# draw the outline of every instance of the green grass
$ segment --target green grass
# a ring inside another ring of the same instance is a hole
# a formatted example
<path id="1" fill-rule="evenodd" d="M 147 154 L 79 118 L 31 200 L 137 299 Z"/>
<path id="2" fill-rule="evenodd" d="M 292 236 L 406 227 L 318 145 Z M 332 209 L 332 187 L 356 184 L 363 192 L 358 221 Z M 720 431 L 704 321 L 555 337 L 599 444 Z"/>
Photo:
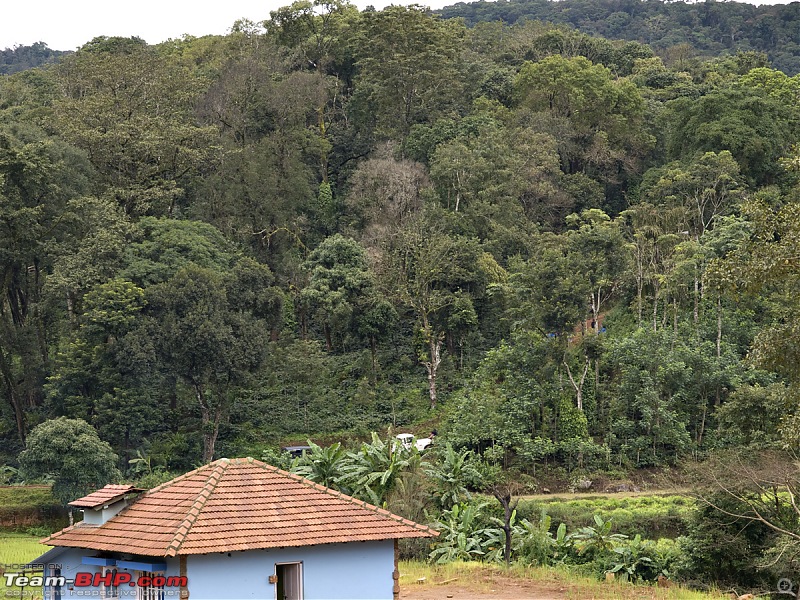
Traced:
<path id="1" fill-rule="evenodd" d="M 565 568 L 512 566 L 508 569 L 495 565 L 477 562 L 453 563 L 442 565 L 432 565 L 417 561 L 401 561 L 399 566 L 401 589 L 412 590 L 417 586 L 436 587 L 450 584 L 488 594 L 494 589 L 509 583 L 524 581 L 540 587 L 544 593 L 550 591 L 571 599 L 622 600 L 719 600 L 729 597 L 719 592 L 708 593 L 693 591 L 676 585 L 666 588 L 644 585 L 635 585 L 619 581 L 607 582 L 577 574 Z"/>
<path id="2" fill-rule="evenodd" d="M 558 497 L 521 500 L 517 510 L 518 516 L 534 520 L 538 519 L 543 509 L 551 516 L 554 527 L 562 522 L 566 524 L 569 532 L 586 525 L 593 525 L 593 514 L 600 514 L 605 520 L 610 519 L 614 522 L 614 531 L 631 536 L 641 534 L 643 538 L 655 539 L 666 537 L 676 537 L 685 531 L 693 513 L 695 502 L 691 497 L 680 495 L 654 496 L 627 496 L 619 497 L 615 495 L 566 499 Z"/>
<path id="3" fill-rule="evenodd" d="M 63 528 L 66 524 L 66 513 L 53 496 L 49 486 L 0 486 L 0 530 L 25 531 L 28 527 L 45 526 L 53 530 Z"/>
<path id="4" fill-rule="evenodd" d="M 44 506 L 59 505 L 51 493 L 50 486 L 42 485 L 40 486 L 0 486 L 0 506 L 7 507 L 13 506 L 17 507 L 38 508 Z"/>
<path id="5" fill-rule="evenodd" d="M 0 533 L 0 568 L 9 572 L 17 572 L 21 570 L 14 565 L 23 565 L 38 557 L 51 547 L 39 544 L 39 538 L 24 534 L 8 533 Z M 0 597 L 12 590 L 16 592 L 14 597 L 21 597 L 30 600 L 41 598 L 41 588 L 28 588 L 21 590 L 17 588 L 5 588 L 5 578 L 0 577 Z"/>

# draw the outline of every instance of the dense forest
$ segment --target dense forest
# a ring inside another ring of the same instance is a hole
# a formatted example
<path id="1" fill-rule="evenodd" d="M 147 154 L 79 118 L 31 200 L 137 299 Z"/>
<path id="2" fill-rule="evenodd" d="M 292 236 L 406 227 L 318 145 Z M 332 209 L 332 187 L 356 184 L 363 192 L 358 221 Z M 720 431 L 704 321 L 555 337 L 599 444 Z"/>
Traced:
<path id="1" fill-rule="evenodd" d="M 0 75 L 8 75 L 47 64 L 54 63 L 62 56 L 69 54 L 68 52 L 52 50 L 44 42 L 38 42 L 31 45 L 19 45 L 12 48 L 6 48 L 0 51 Z"/>
<path id="2" fill-rule="evenodd" d="M 461 2 L 438 11 L 446 18 L 462 17 L 471 26 L 483 21 L 501 21 L 510 24 L 526 19 L 567 25 L 590 35 L 646 43 L 670 64 L 677 63 L 693 55 L 712 57 L 725 53 L 734 54 L 738 51 L 755 51 L 767 53 L 773 67 L 791 75 L 800 72 L 800 3 L 757 6 L 742 2 L 706 0 L 702 2 L 651 0 L 644 2 L 637 0 L 509 0 L 489 1 Z"/>
<path id="3" fill-rule="evenodd" d="M 634 466 L 661 465 L 726 444 L 768 444 L 794 436 L 793 402 L 797 212 L 800 79 L 771 68 L 764 55 L 752 52 L 669 67 L 645 44 L 610 41 L 540 23 L 466 25 L 412 7 L 360 12 L 348 5 L 299 3 L 276 12 L 262 25 L 240 21 L 226 37 L 188 38 L 150 47 L 139 39 L 97 38 L 56 64 L 5 77 L 0 88 L 3 292 L 0 329 L 3 450 L 12 462 L 33 425 L 56 416 L 86 419 L 126 462 L 142 451 L 172 469 L 320 434 L 354 435 L 425 422 L 463 448 L 503 447 L 509 463 L 532 466 L 552 459 Z"/>
<path id="4" fill-rule="evenodd" d="M 321 464 L 343 458 L 340 442 L 369 440 L 372 432 L 438 431 L 442 485 L 467 472 L 467 452 L 535 487 L 538 476 L 556 471 L 580 485 L 587 473 L 621 473 L 706 458 L 727 448 L 790 451 L 800 444 L 798 400 L 800 331 L 800 78 L 771 67 L 765 46 L 706 59 L 692 53 L 659 56 L 639 41 L 614 41 L 537 20 L 467 24 L 412 6 L 363 11 L 339 2 L 297 2 L 260 23 L 238 21 L 227 36 L 189 37 L 151 46 L 136 38 L 96 38 L 59 61 L 0 78 L 0 463 L 13 478 L 20 452 L 66 452 L 35 433 L 49 430 L 81 441 L 85 461 L 111 457 L 107 476 L 178 473 L 219 456 L 273 456 L 280 445 L 318 441 Z M 630 3 L 645 13 L 656 8 L 740 11 L 740 4 Z M 461 483 L 437 497 L 457 522 Z M 385 442 L 375 436 L 360 457 L 386 457 Z M 721 544 L 716 541 L 697 556 L 719 568 Z M 87 441 L 96 433 L 109 446 L 100 452 Z M 717 522 L 704 530 L 709 537 L 724 529 Z"/>

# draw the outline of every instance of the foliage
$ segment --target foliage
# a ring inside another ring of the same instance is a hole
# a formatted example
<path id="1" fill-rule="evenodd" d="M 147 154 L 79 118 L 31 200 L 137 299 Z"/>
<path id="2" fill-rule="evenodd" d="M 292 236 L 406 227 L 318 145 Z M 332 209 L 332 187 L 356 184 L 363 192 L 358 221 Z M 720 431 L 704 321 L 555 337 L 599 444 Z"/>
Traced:
<path id="1" fill-rule="evenodd" d="M 373 432 L 371 443 L 362 443 L 358 450 L 347 454 L 349 461 L 341 467 L 342 474 L 340 486 L 348 490 L 351 494 L 364 499 L 377 506 L 382 506 L 398 483 L 403 471 L 416 469 L 422 461 L 415 448 L 406 451 L 397 439 L 384 441 Z"/>
<path id="2" fill-rule="evenodd" d="M 138 38 L 99 37 L 47 67 L 32 64 L 55 58 L 43 44 L 4 52 L 22 71 L 2 77 L 0 88 L 0 456 L 6 479 L 24 480 L 25 440 L 39 426 L 80 418 L 106 444 L 102 453 L 129 478 L 148 486 L 214 457 L 250 454 L 418 520 L 469 501 L 483 486 L 504 503 L 502 516 L 486 506 L 473 521 L 479 541 L 451 539 L 453 555 L 499 559 L 508 548 L 523 561 L 580 563 L 597 572 L 616 566 L 631 577 L 650 577 L 663 562 L 642 536 L 674 535 L 688 520 L 689 505 L 666 500 L 614 505 L 548 507 L 555 529 L 525 500 L 514 508 L 508 482 L 529 488 L 601 486 L 603 478 L 585 474 L 662 466 L 713 458 L 726 448 L 798 449 L 797 275 L 800 181 L 796 8 L 745 4 L 583 1 L 481 3 L 451 7 L 441 16 L 419 6 L 360 11 L 347 3 L 314 0 L 276 9 L 264 23 L 237 22 L 228 34 L 149 44 Z M 423 437 L 435 428 L 439 436 L 427 454 L 399 451 L 393 437 L 369 439 L 371 432 L 401 430 Z M 310 439 L 316 444 L 299 460 L 268 450 Z M 713 568 L 708 531 L 697 538 L 709 556 L 691 557 L 698 570 Z M 767 535 L 761 546 L 778 555 L 787 543 Z M 611 517 L 628 546 L 604 531 Z M 445 520 L 459 531 L 462 510 Z"/>
<path id="3" fill-rule="evenodd" d="M 693 519 L 695 503 L 691 497 L 676 495 L 647 495 L 617 498 L 612 496 L 578 499 L 566 499 L 556 496 L 551 499 L 521 500 L 517 510 L 521 518 L 533 519 L 544 510 L 556 522 L 564 523 L 571 531 L 594 524 L 594 515 L 598 514 L 606 521 L 612 521 L 616 531 L 631 538 L 638 534 L 651 539 L 674 538 L 683 533 Z"/>
<path id="4" fill-rule="evenodd" d="M 449 442 L 441 449 L 437 449 L 438 462 L 426 469 L 426 473 L 433 482 L 437 504 L 442 508 L 460 504 L 471 499 L 469 489 L 481 488 L 481 473 L 476 464 L 475 456 L 470 450 L 456 451 Z"/>
<path id="5" fill-rule="evenodd" d="M 304 452 L 299 461 L 291 467 L 294 472 L 326 487 L 338 489 L 339 483 L 344 476 L 344 470 L 348 457 L 346 449 L 338 442 L 323 448 L 310 441 L 308 443 L 311 447 L 310 451 Z"/>
<path id="6" fill-rule="evenodd" d="M 564 552 L 566 544 L 565 537 L 566 528 L 561 528 L 562 523 L 556 530 L 556 538 L 550 531 L 552 518 L 543 511 L 538 521 L 531 521 L 527 519 L 520 519 L 514 538 L 517 542 L 514 550 L 516 560 L 530 565 L 546 565 L 559 560 Z M 559 529 L 561 529 L 561 539 L 559 540 Z"/>
<path id="7" fill-rule="evenodd" d="M 614 559 L 616 562 L 609 572 L 619 574 L 624 580 L 636 582 L 641 576 L 641 572 L 651 566 L 653 562 L 651 558 L 645 555 L 645 547 L 640 535 L 637 535 L 625 545 L 619 545 L 612 550 L 619 556 Z"/>
<path id="8" fill-rule="evenodd" d="M 593 2 L 532 2 L 528 0 L 513 0 L 501 5 L 458 3 L 441 10 L 442 15 L 449 18 L 462 17 L 471 25 L 485 21 L 500 21 L 517 24 L 519 28 L 536 21 L 568 26 L 582 33 L 575 35 L 565 27 L 557 35 L 543 36 L 528 45 L 538 50 L 537 46 L 552 47 L 559 43 L 571 46 L 590 59 L 603 58 L 615 51 L 625 56 L 636 44 L 602 44 L 603 38 L 632 41 L 647 44 L 679 68 L 685 68 L 699 57 L 727 55 L 767 53 L 772 64 L 791 75 L 800 71 L 795 36 L 797 14 L 787 6 L 755 6 L 744 3 L 699 5 L 689 4 L 674 5 L 668 2 L 620 4 L 607 0 L 597 0 Z"/>
<path id="9" fill-rule="evenodd" d="M 70 54 L 66 52 L 50 49 L 46 43 L 40 41 L 29 45 L 18 45 L 12 48 L 6 48 L 0 51 L 0 74 L 7 75 L 33 68 L 46 64 L 55 62 L 62 56 Z"/>
<path id="10" fill-rule="evenodd" d="M 615 550 L 621 542 L 628 537 L 617 533 L 611 533 L 613 525 L 611 520 L 604 520 L 600 515 L 594 514 L 594 526 L 589 526 L 583 527 L 572 534 L 572 539 L 580 555 L 586 555 L 594 557 L 605 555 Z"/>
<path id="11" fill-rule="evenodd" d="M 502 542 L 502 533 L 499 529 L 487 526 L 483 519 L 482 511 L 488 504 L 455 504 L 451 509 L 443 511 L 440 520 L 433 525 L 441 532 L 429 556 L 430 560 L 439 564 L 456 561 L 462 561 L 473 560 L 484 555 L 491 550 L 491 545 L 498 549 Z"/>
<path id="12" fill-rule="evenodd" d="M 46 421 L 33 429 L 27 439 L 26 448 L 20 455 L 20 464 L 25 478 L 49 476 L 53 478 L 53 495 L 64 505 L 97 489 L 108 483 L 119 480 L 120 474 L 116 466 L 117 458 L 108 444 L 100 440 L 95 430 L 84 421 L 62 418 Z"/>

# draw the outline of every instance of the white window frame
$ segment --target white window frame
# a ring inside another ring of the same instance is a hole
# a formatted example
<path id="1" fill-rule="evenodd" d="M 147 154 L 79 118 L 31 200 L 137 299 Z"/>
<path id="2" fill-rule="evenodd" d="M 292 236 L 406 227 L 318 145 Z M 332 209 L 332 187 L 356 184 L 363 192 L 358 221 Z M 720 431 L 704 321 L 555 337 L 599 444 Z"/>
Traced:
<path id="1" fill-rule="evenodd" d="M 113 585 L 107 586 L 102 583 L 101 592 L 101 598 L 106 599 L 113 599 L 119 597 L 119 587 Z M 119 570 L 114 566 L 101 566 L 101 575 L 104 576 L 111 572 L 113 578 Z"/>
<path id="2" fill-rule="evenodd" d="M 136 591 L 137 589 L 136 598 L 138 600 L 165 600 L 166 596 L 164 586 L 157 587 L 151 585 L 146 587 L 138 586 L 137 584 Z M 157 576 L 167 577 L 164 571 L 151 572 L 137 571 L 135 576 L 137 581 L 142 577 L 148 577 L 153 578 Z"/>
<path id="3" fill-rule="evenodd" d="M 48 600 L 56 600 L 56 598 L 64 598 L 64 591 L 62 586 L 52 586 L 47 586 L 46 592 Z M 50 576 L 54 577 L 63 576 L 63 568 L 58 568 L 54 566 L 45 565 L 43 572 L 46 580 L 48 571 L 50 571 Z"/>

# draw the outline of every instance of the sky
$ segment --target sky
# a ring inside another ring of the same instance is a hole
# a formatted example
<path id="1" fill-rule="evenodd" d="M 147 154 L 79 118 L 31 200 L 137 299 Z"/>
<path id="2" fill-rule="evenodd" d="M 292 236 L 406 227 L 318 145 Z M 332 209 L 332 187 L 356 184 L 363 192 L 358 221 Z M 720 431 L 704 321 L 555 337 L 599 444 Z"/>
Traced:
<path id="1" fill-rule="evenodd" d="M 292 0 L 225 0 L 205 3 L 194 0 L 138 0 L 134 2 L 115 2 L 111 0 L 5 0 L 0 19 L 0 49 L 42 41 L 55 50 L 73 50 L 97 36 L 139 36 L 151 44 L 188 34 L 195 36 L 226 33 L 237 19 L 246 18 L 256 22 L 268 19 L 270 11 L 284 5 L 290 4 Z M 413 0 L 356 0 L 355 4 L 361 8 L 371 4 L 379 9 L 389 4 L 410 4 Z M 438 8 L 455 3 L 457 0 L 418 0 L 418 3 Z M 752 0 L 757 4 L 785 3 L 789 0 Z"/>
<path id="2" fill-rule="evenodd" d="M 258 22 L 267 19 L 271 10 L 290 4 L 292 0 L 224 0 L 220 1 L 158 0 L 137 0 L 133 2 L 105 0 L 4 0 L 0 20 L 0 49 L 21 45 L 28 45 L 40 41 L 57 50 L 73 50 L 97 36 L 139 36 L 149 43 L 156 43 L 187 34 L 198 36 L 210 34 L 226 34 L 236 19 L 245 18 Z M 361 8 L 371 5 L 379 9 L 389 4 L 412 4 L 411 0 L 356 0 L 355 4 Z M 422 2 L 417 2 L 436 8 L 455 3 L 456 0 L 433 0 Z"/>

